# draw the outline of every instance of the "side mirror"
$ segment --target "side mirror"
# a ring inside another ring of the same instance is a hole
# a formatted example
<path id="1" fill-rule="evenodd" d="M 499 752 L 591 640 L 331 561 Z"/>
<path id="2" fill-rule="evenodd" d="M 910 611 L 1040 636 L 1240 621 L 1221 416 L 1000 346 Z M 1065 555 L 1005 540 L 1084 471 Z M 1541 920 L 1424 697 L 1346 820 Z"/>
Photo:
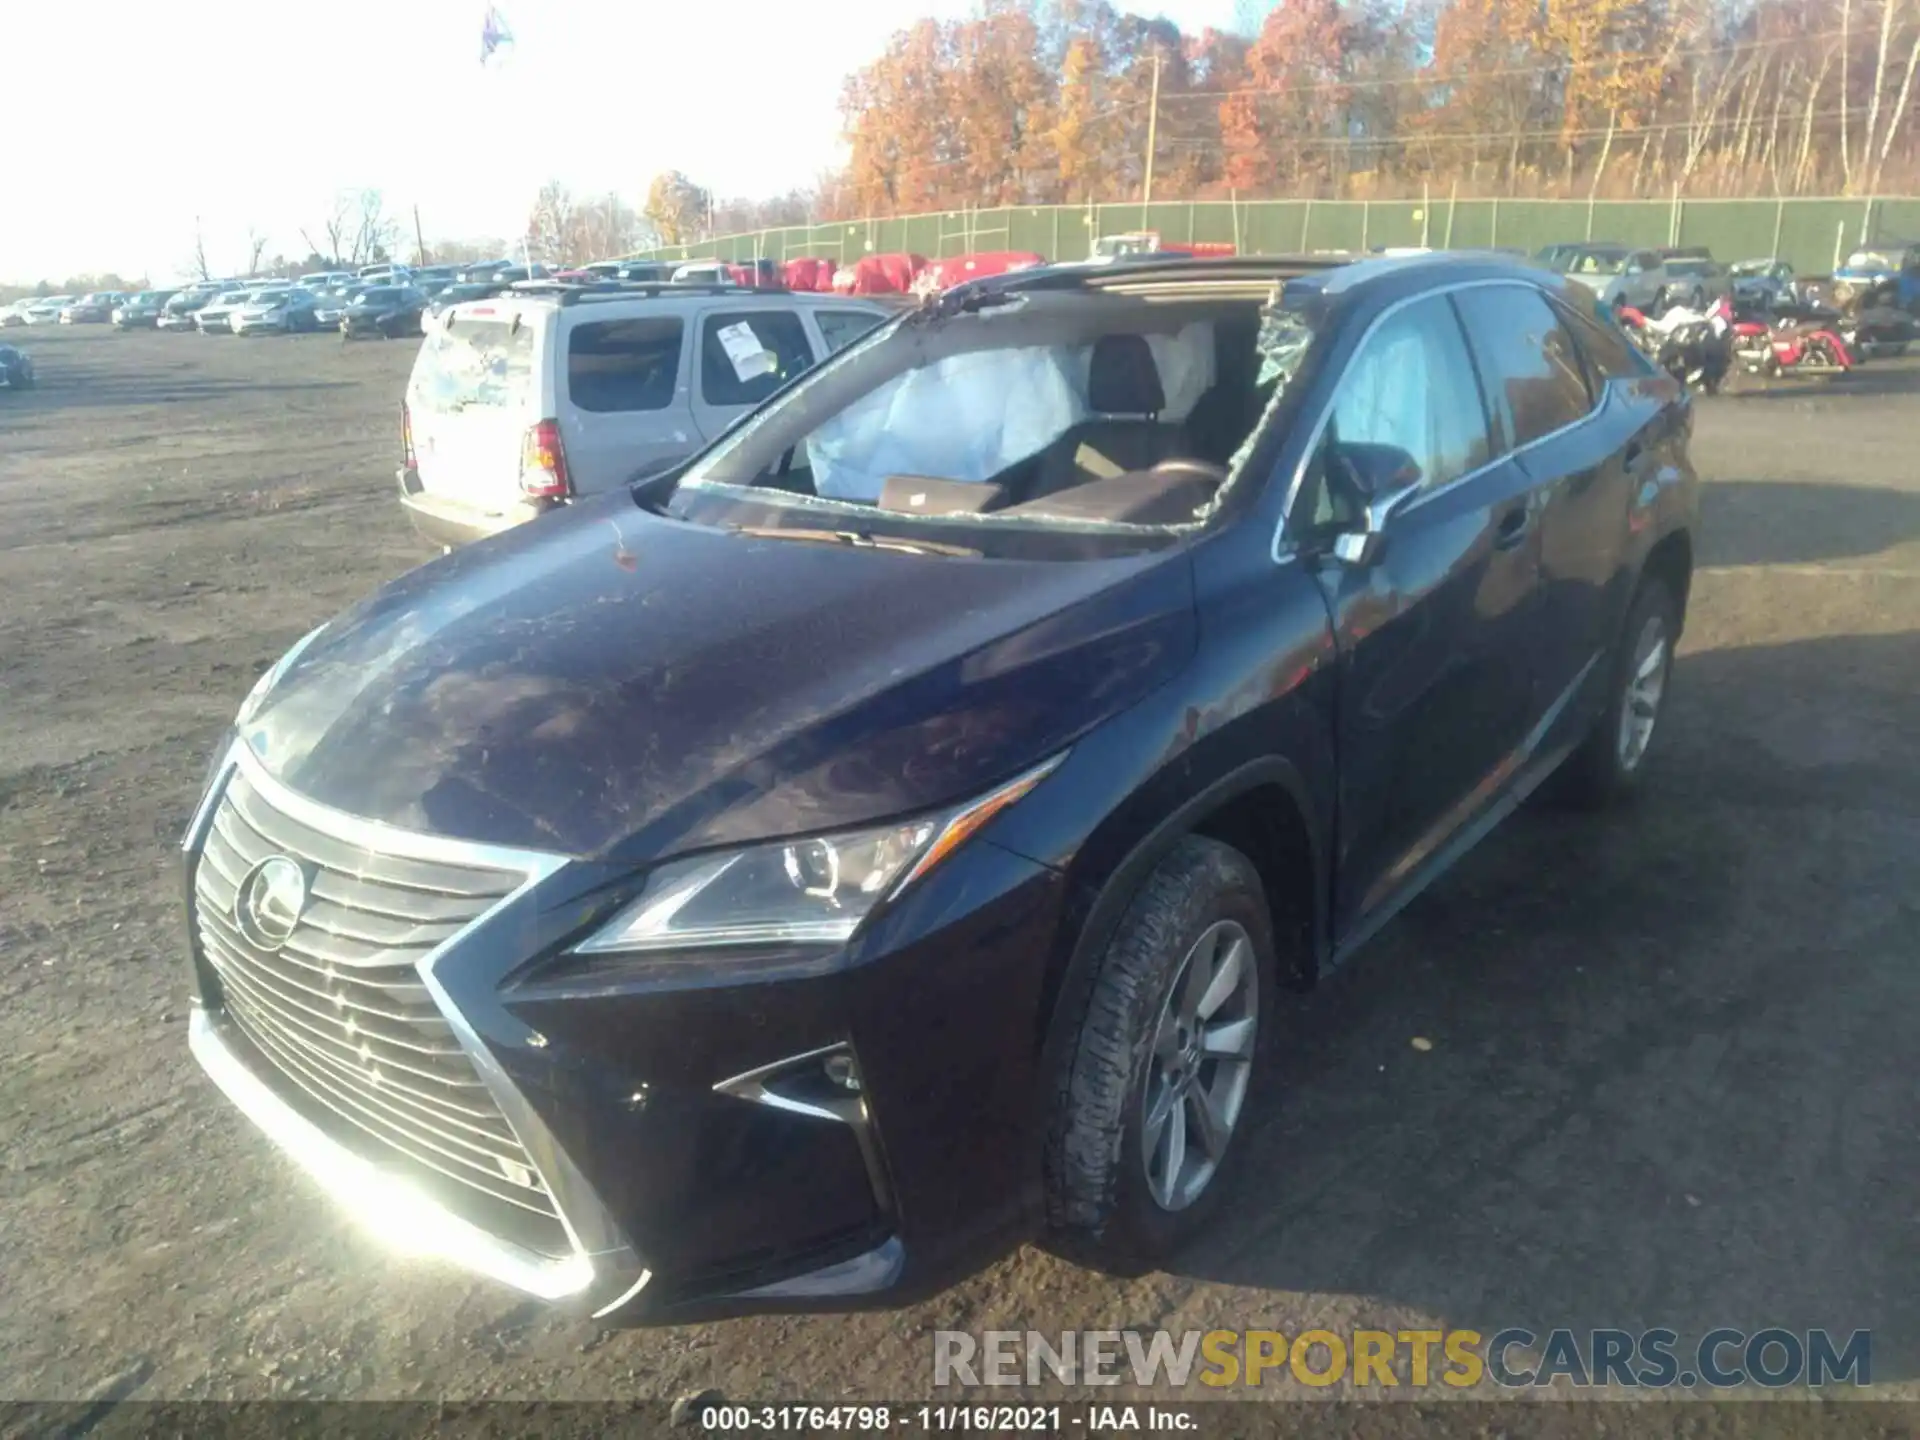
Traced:
<path id="1" fill-rule="evenodd" d="M 1356 569 L 1370 568 L 1378 562 L 1384 551 L 1384 537 L 1378 530 L 1346 531 L 1335 538 L 1331 554 L 1341 565 Z"/>
<path id="2" fill-rule="evenodd" d="M 1336 537 L 1332 553 L 1341 563 L 1361 569 L 1379 562 L 1384 549 L 1384 531 L 1393 514 L 1420 489 L 1423 471 L 1410 453 L 1393 445 L 1337 441 L 1328 452 L 1328 480 L 1361 504 L 1362 526 Z"/>

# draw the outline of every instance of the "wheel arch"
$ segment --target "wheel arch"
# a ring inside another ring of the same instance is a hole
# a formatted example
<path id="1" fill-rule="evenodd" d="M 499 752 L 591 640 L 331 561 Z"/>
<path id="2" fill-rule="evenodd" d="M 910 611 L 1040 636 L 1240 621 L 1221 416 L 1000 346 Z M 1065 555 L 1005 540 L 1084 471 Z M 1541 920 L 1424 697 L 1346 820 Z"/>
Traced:
<path id="1" fill-rule="evenodd" d="M 1676 631 L 1683 631 L 1694 567 L 1693 545 L 1690 531 L 1685 528 L 1676 528 L 1663 535 L 1650 548 L 1641 566 L 1636 590 L 1650 578 L 1658 579 L 1666 586 L 1676 602 Z"/>
<path id="2" fill-rule="evenodd" d="M 1081 1026 L 1093 993 L 1098 963 L 1149 873 L 1189 834 L 1204 835 L 1243 850 L 1260 873 L 1279 951 L 1295 964 L 1277 980 L 1283 988 L 1303 989 L 1314 983 L 1325 961 L 1331 884 L 1331 828 L 1318 823 L 1309 785 L 1293 762 L 1273 754 L 1256 758 L 1231 768 L 1162 814 L 1101 877 L 1083 877 L 1079 889 L 1092 897 L 1085 906 L 1070 905 L 1070 913 L 1083 915 L 1066 941 L 1038 1018 L 1036 1074 L 1047 1102 L 1035 1106 L 1030 1138 L 1031 1173 L 1037 1181 L 1044 1171 L 1055 1089 L 1071 1071 Z"/>
<path id="3" fill-rule="evenodd" d="M 1327 948 L 1326 929 L 1330 883 L 1327 835 L 1315 822 L 1311 791 L 1294 763 L 1277 755 L 1249 760 L 1213 780 L 1157 819 L 1102 877 L 1081 877 L 1082 893 L 1091 892 L 1040 1016 L 1039 1046 L 1047 1074 L 1070 1042 L 1092 984 L 1096 965 L 1143 881 L 1184 835 L 1199 834 L 1230 844 L 1245 853 L 1260 872 L 1277 943 L 1297 963 L 1281 981 L 1302 989 L 1316 980 Z"/>

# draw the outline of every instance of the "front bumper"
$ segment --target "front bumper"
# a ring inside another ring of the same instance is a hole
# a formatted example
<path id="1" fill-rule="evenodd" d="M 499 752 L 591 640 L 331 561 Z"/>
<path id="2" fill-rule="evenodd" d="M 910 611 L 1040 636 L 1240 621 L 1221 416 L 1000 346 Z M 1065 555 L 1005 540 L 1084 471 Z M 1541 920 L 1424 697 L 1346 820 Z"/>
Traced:
<path id="1" fill-rule="evenodd" d="M 260 1075 L 269 1065 L 221 1013 L 196 1002 L 189 1018 L 189 1050 L 222 1092 L 345 1209 L 396 1250 L 446 1259 L 542 1299 L 561 1302 L 586 1290 L 593 1280 L 593 1265 L 580 1255 L 552 1258 L 486 1232 L 335 1139 L 290 1104 Z"/>
<path id="2" fill-rule="evenodd" d="M 234 334 L 241 334 L 268 332 L 284 332 L 292 328 L 289 320 L 283 316 L 247 318 L 236 317 L 229 321 L 229 327 Z"/>
<path id="3" fill-rule="evenodd" d="M 187 835 L 189 936 L 200 991 L 189 1034 L 194 1055 L 224 1093 L 376 1235 L 406 1252 L 434 1255 L 609 1324 L 678 1322 L 739 1313 L 886 1306 L 922 1297 L 1006 1248 L 1037 1215 L 1037 1022 L 1062 898 L 1057 874 L 978 837 L 887 911 L 825 972 L 775 982 L 697 983 L 630 962 L 561 960 L 572 940 L 631 894 L 631 876 L 594 862 L 499 851 L 358 822 L 282 789 L 241 746 L 234 749 Z M 225 1009 L 222 971 L 195 938 L 196 875 L 226 787 L 236 775 L 304 827 L 357 847 L 377 872 L 382 856 L 524 866 L 527 883 L 419 960 L 417 970 L 520 1139 L 565 1221 L 573 1253 L 556 1257 L 518 1245 L 355 1133 L 314 1099 Z M 861 1081 L 857 1095 L 822 1084 L 827 1054 L 849 1056 Z"/>

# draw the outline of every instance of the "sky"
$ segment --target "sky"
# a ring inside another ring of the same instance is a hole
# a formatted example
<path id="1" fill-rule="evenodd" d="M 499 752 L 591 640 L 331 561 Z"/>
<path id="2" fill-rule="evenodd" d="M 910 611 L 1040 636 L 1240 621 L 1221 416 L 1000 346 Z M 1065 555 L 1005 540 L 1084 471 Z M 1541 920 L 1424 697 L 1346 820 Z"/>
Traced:
<path id="1" fill-rule="evenodd" d="M 267 237 L 267 253 L 303 257 L 339 192 L 373 186 L 407 219 L 417 203 L 428 241 L 517 235 L 538 186 L 556 178 L 583 195 L 618 191 L 637 205 L 653 173 L 676 167 L 724 197 L 767 196 L 805 185 L 844 156 L 838 102 L 844 76 L 879 53 L 891 33 L 923 15 L 961 16 L 971 0 L 727 0 L 710 4 L 623 0 L 497 0 L 516 42 L 485 68 L 478 57 L 486 0 L 332 0 L 319 7 L 240 0 L 30 0 L 5 7 L 6 74 L 0 89 L 12 129 L 0 175 L 0 284 L 110 271 L 162 281 L 186 274 L 198 221 L 215 274 L 245 266 L 250 230 Z M 1235 0 L 1122 1 L 1122 8 L 1165 14 L 1188 30 L 1234 23 Z"/>

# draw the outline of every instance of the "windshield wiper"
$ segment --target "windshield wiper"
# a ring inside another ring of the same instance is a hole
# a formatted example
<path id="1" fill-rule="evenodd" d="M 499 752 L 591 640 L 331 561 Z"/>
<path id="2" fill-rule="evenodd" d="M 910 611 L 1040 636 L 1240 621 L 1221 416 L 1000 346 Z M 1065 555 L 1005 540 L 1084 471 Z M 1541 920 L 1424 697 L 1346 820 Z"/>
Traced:
<path id="1" fill-rule="evenodd" d="M 959 557 L 978 557 L 981 553 L 978 549 L 935 541 L 909 540 L 873 535 L 867 532 L 819 529 L 797 529 L 765 526 L 731 526 L 735 533 L 759 538 L 788 539 L 840 544 L 860 548 L 884 549 L 919 554 L 934 554 Z"/>

